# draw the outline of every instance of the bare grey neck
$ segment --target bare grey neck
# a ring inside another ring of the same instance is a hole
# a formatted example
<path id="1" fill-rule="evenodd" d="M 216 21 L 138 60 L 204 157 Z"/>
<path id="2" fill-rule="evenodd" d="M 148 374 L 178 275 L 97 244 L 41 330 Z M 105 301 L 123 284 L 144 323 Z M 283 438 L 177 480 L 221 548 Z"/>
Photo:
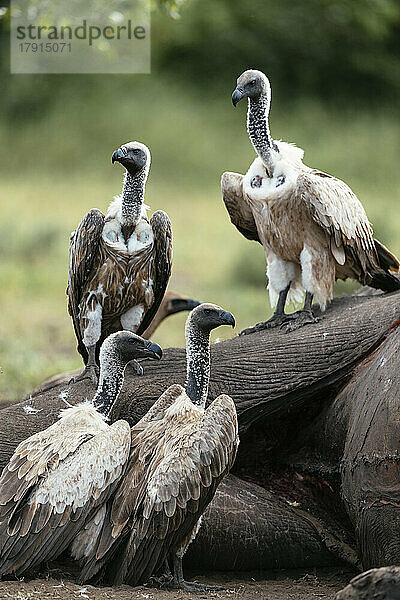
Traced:
<path id="1" fill-rule="evenodd" d="M 108 417 L 118 397 L 124 381 L 124 370 L 126 365 L 111 357 L 107 362 L 107 366 L 101 368 L 99 382 L 97 390 L 92 402 L 97 411 L 106 417 Z"/>
<path id="2" fill-rule="evenodd" d="M 249 98 L 248 102 L 247 123 L 247 129 L 252 144 L 256 152 L 262 161 L 266 168 L 270 177 L 272 176 L 273 166 L 273 156 L 274 152 L 278 152 L 278 149 L 270 134 L 268 117 L 270 106 L 269 99 L 265 94 L 261 94 L 257 99 L 253 99 Z"/>
<path id="3" fill-rule="evenodd" d="M 140 220 L 144 198 L 146 175 L 145 170 L 143 169 L 133 175 L 126 171 L 123 184 L 122 194 L 122 226 L 135 226 Z"/>
<path id="4" fill-rule="evenodd" d="M 209 331 L 199 328 L 192 324 L 188 324 L 186 332 L 187 373 L 187 377 L 185 387 L 186 392 L 191 401 L 198 406 L 204 408 L 207 400 L 210 375 L 210 347 L 209 343 L 210 335 Z"/>

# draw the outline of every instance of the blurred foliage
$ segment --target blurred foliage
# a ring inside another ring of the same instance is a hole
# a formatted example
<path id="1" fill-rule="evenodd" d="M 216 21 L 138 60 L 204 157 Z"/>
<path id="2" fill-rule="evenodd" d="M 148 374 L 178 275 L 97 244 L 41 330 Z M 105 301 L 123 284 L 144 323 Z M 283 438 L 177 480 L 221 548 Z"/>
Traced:
<path id="1" fill-rule="evenodd" d="M 164 45 L 156 47 L 155 59 L 158 67 L 179 72 L 204 90 L 218 85 L 222 78 L 224 87 L 232 82 L 246 68 L 260 68 L 270 76 L 274 90 L 279 89 L 279 94 L 312 95 L 327 98 L 340 96 L 366 98 L 369 103 L 400 91 L 400 3 L 396 0 L 304 0 L 297 2 L 290 0 L 200 0 L 189 0 L 182 10 L 182 19 L 173 27 L 156 19 L 153 34 L 155 40 L 164 35 Z"/>
<path id="2" fill-rule="evenodd" d="M 377 105 L 396 102 L 400 97 L 400 4 L 398 0 L 286 0 L 152 0 L 152 74 L 170 77 L 184 85 L 193 87 L 204 98 L 233 89 L 236 77 L 247 67 L 260 68 L 268 74 L 272 82 L 274 95 L 281 102 L 289 102 L 301 96 L 322 98 L 327 102 L 343 102 L 351 100 L 352 104 Z M 19 122 L 46 114 L 49 105 L 61 94 L 72 95 L 77 91 L 101 94 L 105 88 L 112 86 L 116 93 L 132 81 L 131 76 L 61 75 L 9 76 L 8 44 L 9 12 L 0 11 L 0 44 L 1 62 L 0 73 L 5 93 L 0 96 L 0 108 L 3 113 Z M 92 0 L 103 8 L 107 6 L 103 0 Z"/>

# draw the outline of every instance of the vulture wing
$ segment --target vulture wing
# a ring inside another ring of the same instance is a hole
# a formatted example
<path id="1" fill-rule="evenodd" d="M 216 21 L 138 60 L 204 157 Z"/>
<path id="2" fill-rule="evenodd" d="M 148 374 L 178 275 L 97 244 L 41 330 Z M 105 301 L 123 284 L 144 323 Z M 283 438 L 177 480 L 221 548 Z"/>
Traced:
<path id="1" fill-rule="evenodd" d="M 71 315 L 78 344 L 78 350 L 86 363 L 88 358 L 86 349 L 83 342 L 79 319 L 79 307 L 85 285 L 88 280 L 99 244 L 104 226 L 105 218 L 102 212 L 97 209 L 91 209 L 84 217 L 80 223 L 76 231 L 71 235 L 69 258 L 69 277 L 67 290 L 69 315 Z"/>
<path id="2" fill-rule="evenodd" d="M 362 205 L 350 188 L 342 181 L 322 172 L 316 171 L 302 172 L 297 179 L 298 192 L 302 201 L 306 203 L 312 218 L 328 233 L 332 253 L 338 264 L 344 265 L 347 251 L 357 260 L 364 272 L 368 272 L 379 264 L 372 233 L 372 229 Z"/>
<path id="3" fill-rule="evenodd" d="M 172 265 L 172 255 L 173 247 L 171 222 L 167 214 L 161 210 L 157 210 L 150 219 L 150 224 L 152 228 L 154 236 L 155 267 L 154 288 L 154 301 L 151 307 L 146 313 L 136 333 L 140 335 L 147 329 L 154 317 L 161 303 L 165 293 L 171 273 Z"/>
<path id="4" fill-rule="evenodd" d="M 94 550 L 82 570 L 81 575 L 81 582 L 88 581 L 106 565 L 119 547 L 124 538 L 124 529 L 130 519 L 143 499 L 151 473 L 149 467 L 158 448 L 158 442 L 163 436 L 165 429 L 165 425 L 162 421 L 166 410 L 184 391 L 182 386 L 174 384 L 165 391 L 146 414 L 131 430 L 131 450 L 126 473 L 108 507 L 102 531 Z"/>
<path id="5" fill-rule="evenodd" d="M 56 424 L 21 443 L 3 472 L 0 481 L 0 574 L 13 573 L 19 575 L 45 561 L 56 558 L 68 547 L 74 537 L 114 490 L 126 464 L 130 448 L 130 426 L 124 421 L 119 421 L 101 431 L 66 423 L 61 419 Z"/>
<path id="6" fill-rule="evenodd" d="M 170 445 L 166 454 L 161 446 L 148 464 L 149 477 L 143 490 L 131 508 L 133 517 L 129 527 L 130 533 L 119 553 L 118 568 L 115 576 L 115 583 L 126 582 L 133 585 L 146 581 L 161 568 L 170 552 L 188 544 L 201 516 L 213 497 L 220 481 L 229 471 L 234 461 L 238 444 L 238 430 L 236 410 L 232 399 L 222 394 L 208 408 L 200 419 L 187 427 L 185 435 Z"/>
<path id="7" fill-rule="evenodd" d="M 239 231 L 246 239 L 257 241 L 261 243 L 252 211 L 245 198 L 242 185 L 243 179 L 243 175 L 231 172 L 226 172 L 222 174 L 221 185 L 222 197 L 230 217 L 231 221 Z"/>

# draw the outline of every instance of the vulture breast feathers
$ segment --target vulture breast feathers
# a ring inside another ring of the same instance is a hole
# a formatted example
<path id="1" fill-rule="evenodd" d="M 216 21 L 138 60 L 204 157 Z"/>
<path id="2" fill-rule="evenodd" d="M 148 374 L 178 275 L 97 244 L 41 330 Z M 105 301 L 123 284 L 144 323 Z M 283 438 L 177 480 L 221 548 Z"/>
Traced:
<path id="1" fill-rule="evenodd" d="M 148 414 L 132 428 L 131 452 L 126 473 L 114 497 L 110 502 L 108 512 L 97 547 L 83 569 L 81 579 L 87 581 L 102 568 L 106 568 L 115 585 L 124 582 L 135 585 L 146 581 L 161 568 L 171 553 L 186 547 L 195 531 L 200 517 L 213 497 L 218 484 L 233 464 L 238 442 L 237 418 L 234 403 L 228 396 L 222 395 L 217 398 L 204 411 L 194 408 L 181 385 L 172 385 L 159 399 Z M 189 411 L 181 422 L 186 405 Z"/>
<path id="2" fill-rule="evenodd" d="M 83 334 L 87 321 L 97 306 L 101 306 L 101 336 L 97 343 L 97 354 L 103 340 L 110 334 L 121 329 L 131 329 L 121 324 L 121 317 L 135 307 L 141 307 L 133 331 L 139 335 L 149 326 L 163 298 L 171 272 L 172 262 L 172 230 L 168 215 L 163 210 L 156 211 L 148 222 L 144 206 L 142 218 L 138 225 L 137 241 L 134 248 L 129 245 L 124 247 L 110 240 L 106 234 L 109 221 L 113 220 L 114 214 L 105 216 L 98 209 L 92 209 L 85 215 L 77 229 L 71 236 L 69 267 L 69 279 L 67 291 L 69 312 L 72 318 L 78 343 L 78 350 L 86 363 L 87 359 L 87 351 L 83 341 Z"/>
<path id="3" fill-rule="evenodd" d="M 0 574 L 14 573 L 19 575 L 47 560 L 53 560 L 67 548 L 75 536 L 96 513 L 114 490 L 126 464 L 129 454 L 131 437 L 129 425 L 124 421 L 117 421 L 109 427 L 100 415 L 88 402 L 63 411 L 60 420 L 45 430 L 36 434 L 19 444 L 8 465 L 4 468 L 0 481 Z"/>

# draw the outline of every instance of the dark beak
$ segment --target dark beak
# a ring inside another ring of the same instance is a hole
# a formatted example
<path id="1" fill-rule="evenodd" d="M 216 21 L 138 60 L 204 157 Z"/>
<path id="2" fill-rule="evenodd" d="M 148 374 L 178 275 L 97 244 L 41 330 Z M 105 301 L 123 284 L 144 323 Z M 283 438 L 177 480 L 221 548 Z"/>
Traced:
<path id="1" fill-rule="evenodd" d="M 112 157 L 112 164 L 114 164 L 116 162 L 118 162 L 125 157 L 125 154 L 121 148 L 119 148 L 113 152 Z"/>
<path id="2" fill-rule="evenodd" d="M 162 358 L 163 353 L 161 348 L 158 344 L 150 342 L 146 347 L 144 351 L 146 358 L 149 358 L 159 360 Z"/>
<path id="3" fill-rule="evenodd" d="M 235 326 L 235 319 L 233 315 L 229 312 L 225 311 L 222 311 L 220 315 L 223 321 L 223 324 L 230 325 L 234 328 Z"/>
<path id="4" fill-rule="evenodd" d="M 232 96 L 232 102 L 234 106 L 235 108 L 237 104 L 244 96 L 244 94 L 243 90 L 238 90 L 240 89 L 236 88 L 233 93 Z"/>

